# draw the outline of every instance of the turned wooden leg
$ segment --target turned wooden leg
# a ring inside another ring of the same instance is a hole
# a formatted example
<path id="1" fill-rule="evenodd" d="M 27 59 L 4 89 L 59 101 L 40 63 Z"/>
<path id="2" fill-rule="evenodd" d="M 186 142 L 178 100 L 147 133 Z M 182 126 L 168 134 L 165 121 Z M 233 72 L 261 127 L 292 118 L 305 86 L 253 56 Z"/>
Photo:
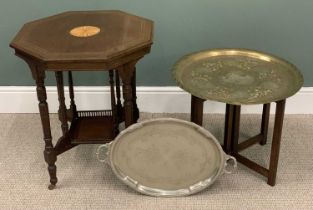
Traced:
<path id="1" fill-rule="evenodd" d="M 121 101 L 121 96 L 120 81 L 120 77 L 118 71 L 119 70 L 115 70 L 115 75 L 116 91 L 116 96 L 117 100 L 116 102 L 117 106 L 117 110 L 118 122 L 121 123 L 123 121 L 124 117 L 123 109 Z"/>
<path id="2" fill-rule="evenodd" d="M 135 121 L 134 122 L 133 112 L 133 108 L 134 108 L 133 104 L 133 100 L 132 89 L 131 84 L 126 81 L 123 81 L 123 95 L 124 99 L 125 117 L 125 126 L 126 128 L 133 124 Z"/>
<path id="3" fill-rule="evenodd" d="M 70 98 L 70 107 L 72 118 L 76 118 L 77 116 L 77 109 L 74 98 L 74 91 L 73 78 L 72 73 L 70 70 L 68 73 L 69 92 Z"/>
<path id="4" fill-rule="evenodd" d="M 268 128 L 269 124 L 270 112 L 270 103 L 268 104 L 264 104 L 263 106 L 262 119 L 261 128 L 261 132 L 262 138 L 260 142 L 261 145 L 265 145 L 267 142 Z"/>
<path id="5" fill-rule="evenodd" d="M 134 110 L 133 108 L 134 121 L 137 122 L 139 118 L 139 110 L 137 105 L 137 101 L 136 86 L 136 69 L 135 67 L 132 79 L 132 86 L 133 100 Z"/>
<path id="6" fill-rule="evenodd" d="M 134 116 L 133 92 L 132 83 L 133 75 L 135 70 L 135 66 L 136 62 L 133 62 L 122 66 L 118 68 L 119 76 L 120 74 L 123 84 L 123 88 L 124 106 L 125 126 L 126 128 L 135 123 Z"/>
<path id="7" fill-rule="evenodd" d="M 275 120 L 274 127 L 272 144 L 270 162 L 269 172 L 268 179 L 268 184 L 272 186 L 274 186 L 276 182 L 277 169 L 278 165 L 279 156 L 281 139 L 282 133 L 283 124 L 286 100 L 281 100 L 283 101 L 278 101 L 276 107 Z"/>
<path id="8" fill-rule="evenodd" d="M 67 110 L 65 102 L 64 91 L 64 85 L 63 72 L 61 71 L 59 72 L 55 72 L 55 73 L 57 84 L 59 103 L 59 109 L 58 113 L 59 115 L 59 119 L 61 122 L 61 126 L 63 135 L 57 142 L 54 147 L 54 148 L 56 155 L 59 155 L 72 148 L 76 146 L 76 145 L 71 143 L 71 140 L 69 135 L 68 134 L 69 129 L 68 122 L 68 121 L 72 121 L 77 115 L 76 108 L 76 106 L 74 102 L 74 95 L 73 88 L 72 75 L 69 71 L 69 88 L 70 92 L 71 104 L 70 110 Z"/>
<path id="9" fill-rule="evenodd" d="M 61 126 L 63 134 L 64 137 L 66 135 L 68 131 L 67 113 L 65 102 L 64 91 L 64 87 L 63 72 L 55 72 L 56 79 L 57 83 L 58 96 L 59 102 L 59 119 L 61 122 Z"/>
<path id="10" fill-rule="evenodd" d="M 224 131 L 224 143 L 223 148 L 226 154 L 231 154 L 231 148 L 232 136 L 233 124 L 234 110 L 234 106 L 229 104 L 226 104 L 225 124 Z"/>
<path id="11" fill-rule="evenodd" d="M 35 68 L 33 71 L 35 76 L 37 88 L 37 94 L 39 102 L 39 108 L 42 125 L 44 137 L 45 146 L 44 155 L 45 161 L 47 162 L 48 166 L 48 170 L 50 177 L 50 181 L 51 185 L 49 187 L 50 190 L 54 188 L 58 180 L 57 181 L 56 172 L 56 168 L 57 170 L 55 163 L 57 159 L 57 157 L 53 146 L 51 132 L 49 114 L 48 105 L 46 101 L 47 100 L 46 89 L 44 85 L 44 81 L 45 77 L 44 70 Z"/>
<path id="12" fill-rule="evenodd" d="M 204 100 L 195 96 L 192 95 L 191 98 L 191 122 L 192 122 L 201 126 L 202 126 L 203 122 L 203 108 Z"/>
<path id="13" fill-rule="evenodd" d="M 111 98 L 111 105 L 112 113 L 114 128 L 114 136 L 116 136 L 119 132 L 118 125 L 119 125 L 118 121 L 117 108 L 115 96 L 114 83 L 114 71 L 112 70 L 110 70 L 109 73 L 110 92 Z"/>
<path id="14" fill-rule="evenodd" d="M 240 124 L 241 106 L 239 105 L 230 105 L 233 106 L 233 117 L 232 134 L 231 149 L 231 153 L 233 154 L 237 154 L 238 152 L 238 144 L 239 138 Z"/>

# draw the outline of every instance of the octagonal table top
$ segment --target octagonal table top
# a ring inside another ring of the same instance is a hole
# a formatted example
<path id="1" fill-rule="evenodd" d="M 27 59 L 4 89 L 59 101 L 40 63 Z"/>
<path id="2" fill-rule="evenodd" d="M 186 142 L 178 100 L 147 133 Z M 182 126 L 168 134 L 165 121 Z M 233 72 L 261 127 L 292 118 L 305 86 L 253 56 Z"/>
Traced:
<path id="1" fill-rule="evenodd" d="M 214 49 L 194 53 L 182 57 L 175 65 L 172 72 L 177 84 L 183 89 L 195 96 L 205 100 L 211 100 L 235 105 L 248 104 L 266 104 L 272 102 L 276 102 L 287 98 L 295 94 L 303 86 L 303 77 L 300 71 L 292 64 L 285 60 L 269 54 L 245 49 Z"/>
<path id="2" fill-rule="evenodd" d="M 10 45 L 17 51 L 45 62 L 54 61 L 107 61 L 116 57 L 127 55 L 142 49 L 151 47 L 153 40 L 153 21 L 120 11 L 73 11 L 63 13 L 49 17 L 26 23 L 18 33 Z"/>

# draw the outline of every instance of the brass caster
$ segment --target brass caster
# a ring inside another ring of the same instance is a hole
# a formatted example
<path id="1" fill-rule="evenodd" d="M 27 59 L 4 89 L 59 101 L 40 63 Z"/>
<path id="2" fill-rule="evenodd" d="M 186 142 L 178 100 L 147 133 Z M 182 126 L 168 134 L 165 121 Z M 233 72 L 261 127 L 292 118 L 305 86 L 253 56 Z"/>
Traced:
<path id="1" fill-rule="evenodd" d="M 49 190 L 52 190 L 56 188 L 56 185 L 50 184 L 48 187 Z"/>

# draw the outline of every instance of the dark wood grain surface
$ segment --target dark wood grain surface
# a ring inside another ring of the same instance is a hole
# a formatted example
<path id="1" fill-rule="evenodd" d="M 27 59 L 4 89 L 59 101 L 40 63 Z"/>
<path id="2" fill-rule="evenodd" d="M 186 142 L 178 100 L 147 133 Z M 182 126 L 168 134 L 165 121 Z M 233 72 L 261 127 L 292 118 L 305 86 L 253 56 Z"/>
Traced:
<path id="1" fill-rule="evenodd" d="M 79 12 L 68 12 L 31 22 L 24 25 L 12 42 L 10 46 L 16 49 L 19 54 L 28 55 L 48 63 L 53 62 L 54 66 L 59 63 L 77 62 L 104 63 L 114 63 L 115 59 L 130 56 L 135 52 L 144 51 L 137 56 L 141 57 L 149 51 L 152 43 L 153 35 L 153 22 L 149 20 L 119 11 L 83 11 Z M 82 26 L 92 26 L 100 28 L 100 33 L 89 37 L 76 37 L 71 35 L 70 31 L 75 28 Z M 94 66 L 89 64 L 85 69 L 89 69 Z"/>
<path id="2" fill-rule="evenodd" d="M 44 155 L 50 177 L 49 189 L 54 189 L 58 180 L 56 174 L 57 169 L 55 164 L 57 156 L 80 144 L 101 144 L 111 142 L 119 132 L 118 125 L 125 120 L 125 128 L 136 122 L 139 116 L 139 112 L 136 101 L 136 63 L 150 51 L 153 37 L 153 21 L 119 11 L 88 11 L 86 12 L 68 12 L 35 21 L 25 24 L 9 46 L 15 48 L 15 54 L 24 60 L 29 66 L 37 86 L 37 92 L 45 146 Z M 109 71 L 109 76 L 111 99 L 111 110 L 100 110 L 78 111 L 79 107 L 76 106 L 74 96 L 74 85 L 72 72 L 77 70 L 92 71 Z M 48 70 L 55 72 L 57 82 L 59 103 L 59 117 L 63 134 L 54 147 L 52 140 L 45 82 L 45 75 Z M 70 101 L 70 106 L 67 110 L 64 91 L 63 71 L 68 71 L 68 78 Z M 122 85 L 124 102 L 122 106 L 121 93 Z"/>

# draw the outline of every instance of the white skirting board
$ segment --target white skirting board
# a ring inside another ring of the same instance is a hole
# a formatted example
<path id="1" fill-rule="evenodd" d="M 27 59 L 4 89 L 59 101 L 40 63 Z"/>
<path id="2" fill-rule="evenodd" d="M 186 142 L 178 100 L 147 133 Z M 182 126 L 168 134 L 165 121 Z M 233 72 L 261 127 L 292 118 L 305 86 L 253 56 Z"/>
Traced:
<path id="1" fill-rule="evenodd" d="M 144 112 L 161 113 L 190 113 L 190 103 L 191 99 L 190 95 L 182 90 L 178 87 L 137 87 L 137 101 L 140 111 Z M 35 87 L 13 86 L 2 86 L 0 89 L 0 113 L 38 113 L 38 104 Z M 79 110 L 93 110 L 110 109 L 110 91 L 108 87 L 87 87 L 81 86 L 79 87 L 75 87 L 75 100 Z M 304 87 L 294 96 L 287 100 L 286 110 L 286 114 L 313 114 L 313 87 Z M 47 87 L 47 94 L 50 113 L 56 113 L 58 109 L 58 99 L 56 87 Z M 225 104 L 211 101 L 206 101 L 204 111 L 206 113 L 225 113 Z M 242 106 L 242 113 L 253 113 L 251 114 L 261 113 L 262 109 L 261 105 L 253 106 L 249 105 L 247 106 Z M 66 86 L 66 103 L 69 104 L 68 89 Z M 276 106 L 272 106 L 272 110 Z"/>

